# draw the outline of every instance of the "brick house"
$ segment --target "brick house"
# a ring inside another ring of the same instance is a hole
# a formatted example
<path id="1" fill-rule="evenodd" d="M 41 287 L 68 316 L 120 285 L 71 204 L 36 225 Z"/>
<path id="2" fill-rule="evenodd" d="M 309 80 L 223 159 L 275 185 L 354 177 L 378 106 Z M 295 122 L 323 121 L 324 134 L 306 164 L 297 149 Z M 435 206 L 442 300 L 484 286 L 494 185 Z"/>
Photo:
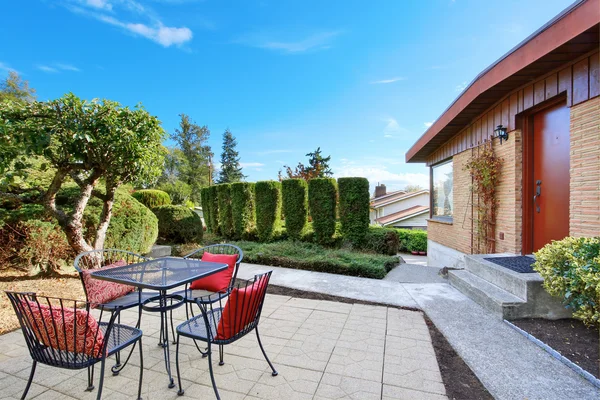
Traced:
<path id="1" fill-rule="evenodd" d="M 485 142 L 491 141 L 494 152 L 503 159 L 497 197 L 499 204 L 492 240 L 495 253 L 530 254 L 551 241 L 570 236 L 600 236 L 600 43 L 600 0 L 580 0 L 573 4 L 478 75 L 471 83 L 411 148 L 405 156 L 408 163 L 426 163 L 430 168 L 431 178 L 430 182 L 431 202 L 428 223 L 428 257 L 432 265 L 449 266 L 461 263 L 465 254 L 478 253 L 474 205 L 478 198 L 470 191 L 471 178 L 464 166 Z M 508 132 L 508 139 L 501 141 L 498 136 L 500 124 Z"/>

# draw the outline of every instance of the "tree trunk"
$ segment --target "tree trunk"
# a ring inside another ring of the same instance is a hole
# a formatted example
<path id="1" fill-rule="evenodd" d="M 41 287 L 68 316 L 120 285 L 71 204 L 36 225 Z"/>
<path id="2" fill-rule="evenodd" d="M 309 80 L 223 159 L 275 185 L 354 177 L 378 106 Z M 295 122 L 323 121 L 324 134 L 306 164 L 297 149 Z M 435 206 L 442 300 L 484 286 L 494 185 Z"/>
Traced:
<path id="1" fill-rule="evenodd" d="M 94 249 L 98 250 L 104 248 L 104 244 L 106 237 L 107 230 L 111 219 L 114 201 L 117 185 L 113 183 L 108 183 L 107 181 L 106 195 L 104 199 L 102 213 L 100 217 L 100 222 L 97 229 L 95 238 Z"/>

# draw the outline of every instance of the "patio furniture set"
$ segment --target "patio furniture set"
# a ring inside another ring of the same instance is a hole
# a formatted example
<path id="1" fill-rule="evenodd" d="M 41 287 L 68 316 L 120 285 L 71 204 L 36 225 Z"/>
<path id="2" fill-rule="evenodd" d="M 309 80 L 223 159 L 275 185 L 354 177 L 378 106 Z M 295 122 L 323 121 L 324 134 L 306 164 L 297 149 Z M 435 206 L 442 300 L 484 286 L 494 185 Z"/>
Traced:
<path id="1" fill-rule="evenodd" d="M 118 375 L 127 364 L 137 345 L 139 349 L 140 365 L 138 398 L 141 399 L 143 372 L 142 332 L 139 328 L 143 311 L 160 314 L 160 332 L 158 345 L 162 347 L 169 388 L 176 387 L 171 370 L 169 328 L 173 342 L 176 346 L 176 366 L 179 390 L 178 394 L 183 396 L 179 360 L 179 344 L 182 337 L 192 340 L 202 357 L 207 357 L 211 381 L 216 398 L 220 399 L 213 372 L 212 353 L 214 346 L 219 350 L 219 365 L 223 365 L 223 347 L 254 331 L 261 350 L 275 377 L 277 372 L 266 354 L 259 335 L 258 326 L 271 272 L 261 274 L 248 281 L 236 283 L 237 272 L 243 257 L 242 249 L 228 244 L 218 244 L 201 248 L 182 258 L 170 257 L 151 259 L 122 250 L 110 249 L 85 252 L 75 258 L 75 267 L 80 274 L 87 301 L 81 301 L 42 296 L 31 293 L 6 292 L 17 315 L 33 362 L 29 378 L 21 398 L 25 399 L 33 380 L 37 363 L 68 369 L 88 369 L 88 391 L 94 390 L 94 365 L 101 363 L 97 399 L 101 398 L 107 357 L 115 355 L 115 363 L 111 368 L 112 375 Z M 138 311 L 137 324 L 132 326 L 121 324 L 121 311 L 136 307 Z M 172 311 L 182 306 L 186 309 L 186 321 L 174 328 Z M 183 290 L 171 291 L 182 286 Z M 126 357 L 121 355 L 128 349 Z"/>

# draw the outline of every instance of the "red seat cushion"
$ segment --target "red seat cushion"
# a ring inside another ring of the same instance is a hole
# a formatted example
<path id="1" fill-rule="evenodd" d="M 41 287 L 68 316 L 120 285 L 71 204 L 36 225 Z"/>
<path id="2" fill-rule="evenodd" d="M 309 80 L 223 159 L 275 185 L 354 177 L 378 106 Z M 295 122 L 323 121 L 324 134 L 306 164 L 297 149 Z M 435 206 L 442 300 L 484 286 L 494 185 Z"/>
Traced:
<path id="1" fill-rule="evenodd" d="M 263 277 L 262 279 L 242 289 L 234 288 L 231 292 L 223 311 L 217 327 L 217 331 L 216 340 L 226 340 L 231 338 L 240 332 L 256 318 L 259 308 L 261 300 L 267 288 L 267 279 Z"/>
<path id="2" fill-rule="evenodd" d="M 88 300 L 92 305 L 93 307 L 97 307 L 98 305 L 107 303 L 134 291 L 137 289 L 133 286 L 96 279 L 91 276 L 91 272 L 99 269 L 82 270 L 83 285 L 84 284 L 86 291 Z M 127 265 L 126 260 L 121 260 L 111 264 L 101 268 L 113 268 Z"/>
<path id="3" fill-rule="evenodd" d="M 199 289 L 206 290 L 212 292 L 222 292 L 226 291 L 231 281 L 238 257 L 236 254 L 213 254 L 205 251 L 201 260 L 207 262 L 224 263 L 228 265 L 228 269 L 197 280 L 191 283 L 190 289 L 194 290 Z"/>
<path id="4" fill-rule="evenodd" d="M 104 340 L 104 336 L 95 318 L 85 310 L 62 308 L 39 303 L 34 301 L 22 301 L 23 308 L 25 309 L 24 316 L 28 324 L 38 340 L 45 345 L 57 349 L 72 352 L 83 353 L 96 358 L 100 358 Z"/>

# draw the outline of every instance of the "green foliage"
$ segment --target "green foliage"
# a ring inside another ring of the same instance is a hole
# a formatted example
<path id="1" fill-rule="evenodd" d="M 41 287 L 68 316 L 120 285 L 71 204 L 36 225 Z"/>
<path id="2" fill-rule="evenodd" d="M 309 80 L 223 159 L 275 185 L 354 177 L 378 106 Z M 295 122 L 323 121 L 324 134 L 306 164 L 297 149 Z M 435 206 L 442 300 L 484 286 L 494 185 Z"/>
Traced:
<path id="1" fill-rule="evenodd" d="M 231 184 L 231 205 L 234 236 L 238 239 L 249 237 L 255 228 L 255 208 L 254 195 L 255 183 L 238 182 Z"/>
<path id="2" fill-rule="evenodd" d="M 338 178 L 339 194 L 339 210 L 342 232 L 346 238 L 354 245 L 360 245 L 364 239 L 369 227 L 370 217 L 369 219 L 370 203 L 369 183 L 367 179 L 358 177 Z"/>
<path id="3" fill-rule="evenodd" d="M 133 193 L 132 196 L 147 207 L 151 209 L 159 206 L 171 204 L 171 199 L 168 193 L 160 190 L 148 189 L 144 189 L 142 190 L 138 190 Z"/>
<path id="4" fill-rule="evenodd" d="M 219 174 L 218 183 L 232 183 L 239 182 L 245 178 L 242 172 L 242 168 L 240 164 L 240 159 L 238 151 L 236 150 L 237 142 L 229 129 L 226 129 L 223 135 L 223 142 L 221 158 L 221 167 Z"/>
<path id="5" fill-rule="evenodd" d="M 324 157 L 322 156 L 320 147 L 313 152 L 305 155 L 309 158 L 308 165 L 304 165 L 300 161 L 294 170 L 285 164 L 284 167 L 287 178 L 297 178 L 307 180 L 307 181 L 314 178 L 323 178 L 332 176 L 333 174 L 329 165 L 332 156 Z M 279 174 L 281 179 L 281 170 Z"/>
<path id="6" fill-rule="evenodd" d="M 544 278 L 544 287 L 551 295 L 561 297 L 567 306 L 573 310 L 574 317 L 581 319 L 585 324 L 600 326 L 600 237 L 588 238 L 578 238 L 568 237 L 559 241 L 554 241 L 535 253 L 536 261 L 533 268 Z"/>
<path id="7" fill-rule="evenodd" d="M 7 100 L 25 103 L 26 102 L 31 102 L 35 100 L 35 89 L 29 87 L 28 82 L 23 80 L 15 71 L 9 71 L 8 75 L 4 81 L 0 83 L 0 102 Z"/>
<path id="8" fill-rule="evenodd" d="M 316 244 L 306 243 L 295 241 L 282 241 L 273 243 L 235 242 L 244 252 L 244 260 L 250 263 L 279 266 L 298 269 L 378 279 L 382 279 L 388 271 L 398 264 L 398 258 L 340 249 L 328 249 Z"/>
<path id="9" fill-rule="evenodd" d="M 256 219 L 257 235 L 260 241 L 267 242 L 273 240 L 274 233 L 280 222 L 281 208 L 281 183 L 276 181 L 260 181 L 255 184 L 256 208 Z"/>
<path id="10" fill-rule="evenodd" d="M 209 199 L 208 188 L 209 187 L 206 187 L 201 189 L 201 204 L 203 215 L 204 222 L 207 229 L 209 232 L 211 228 L 211 224 L 209 208 L 208 203 L 209 205 L 208 197 Z"/>
<path id="11" fill-rule="evenodd" d="M 217 190 L 218 206 L 218 216 L 219 232 L 226 238 L 232 238 L 234 233 L 233 226 L 232 214 L 231 195 L 231 184 L 220 184 L 216 186 Z"/>
<path id="12" fill-rule="evenodd" d="M 416 251 L 427 252 L 427 232 L 423 230 L 400 229 L 396 229 L 399 239 L 399 252 L 407 252 Z"/>
<path id="13" fill-rule="evenodd" d="M 337 185 L 335 180 L 331 178 L 316 178 L 308 181 L 308 198 L 315 236 L 316 241 L 321 244 L 329 244 L 335 232 L 336 222 Z"/>
<path id="14" fill-rule="evenodd" d="M 307 223 L 308 209 L 308 185 L 306 181 L 302 179 L 286 179 L 282 181 L 282 194 L 283 214 L 285 218 L 285 225 L 288 236 L 294 239 L 299 239 Z"/>
<path id="15" fill-rule="evenodd" d="M 367 232 L 360 243 L 361 244 L 357 247 L 363 250 L 388 255 L 396 255 L 399 250 L 399 242 L 398 235 L 395 229 L 376 226 L 369 226 Z"/>
<path id="16" fill-rule="evenodd" d="M 158 219 L 159 236 L 164 240 L 170 243 L 181 243 L 198 242 L 202 240 L 203 232 L 203 228 L 201 220 L 198 214 L 184 206 L 165 205 L 155 208 L 154 211 Z"/>
<path id="17" fill-rule="evenodd" d="M 218 201 L 217 186 L 209 186 L 207 192 L 207 210 L 210 215 L 209 219 L 211 224 L 209 229 L 212 233 L 217 235 L 220 233 L 219 228 L 219 208 Z"/>
<path id="18" fill-rule="evenodd" d="M 162 184 L 158 186 L 159 189 L 165 192 L 169 195 L 172 204 L 179 205 L 183 205 L 192 198 L 192 187 L 186 183 L 180 180 L 176 180 L 172 182 L 167 182 Z"/>

